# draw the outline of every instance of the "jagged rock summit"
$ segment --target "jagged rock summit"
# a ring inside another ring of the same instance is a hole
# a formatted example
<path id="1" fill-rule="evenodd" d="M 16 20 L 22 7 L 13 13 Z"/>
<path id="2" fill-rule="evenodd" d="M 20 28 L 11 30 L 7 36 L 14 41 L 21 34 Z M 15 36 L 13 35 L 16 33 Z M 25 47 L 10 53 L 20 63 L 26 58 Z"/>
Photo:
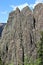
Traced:
<path id="1" fill-rule="evenodd" d="M 0 46 L 1 50 L 1 58 L 3 62 L 3 64 L 6 64 L 4 65 L 8 64 L 8 65 L 12 63 L 14 65 L 24 65 L 25 61 L 28 61 L 26 63 L 30 64 L 28 63 L 32 62 L 36 62 L 35 61 L 37 57 L 37 42 L 40 38 L 40 32 L 38 31 L 43 31 L 43 4 L 41 3 L 37 5 L 36 5 L 32 13 L 31 9 L 27 6 L 20 11 L 17 7 L 16 10 L 10 13 L 9 12 L 9 17 L 7 23 L 4 28 L 4 29 L 2 33 L 1 42 L 0 40 L 1 48 Z"/>
<path id="2" fill-rule="evenodd" d="M 35 31 L 36 37 L 35 35 L 36 39 L 34 40 L 39 41 L 40 39 L 40 31 L 43 31 L 43 3 L 39 3 L 41 4 L 37 4 L 34 9 L 33 12 L 34 19 L 35 23 Z"/>

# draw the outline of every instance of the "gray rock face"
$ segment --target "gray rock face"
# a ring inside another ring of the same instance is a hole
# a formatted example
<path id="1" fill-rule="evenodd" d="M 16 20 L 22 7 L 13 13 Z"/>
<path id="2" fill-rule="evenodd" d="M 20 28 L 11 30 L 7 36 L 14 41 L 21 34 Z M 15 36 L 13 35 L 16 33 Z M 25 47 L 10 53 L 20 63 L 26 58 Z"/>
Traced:
<path id="1" fill-rule="evenodd" d="M 28 63 L 32 61 L 32 62 L 35 61 L 36 57 L 37 59 L 37 49 L 36 44 L 37 42 L 40 38 L 40 33 L 38 32 L 43 31 L 43 4 L 40 4 L 36 5 L 33 11 L 33 14 L 32 12 L 28 6 L 26 6 L 26 7 L 21 10 L 23 11 L 20 11 L 17 7 L 16 10 L 10 13 L 9 16 L 7 23 L 4 28 L 2 35 L 1 42 L 0 40 L 1 46 L 1 58 L 4 64 L 6 65 L 7 64 L 11 64 L 12 63 L 14 65 L 20 65 L 18 64 L 24 65 L 23 62 L 24 64 L 26 60 L 27 62 L 25 63 Z"/>
<path id="2" fill-rule="evenodd" d="M 3 53 L 2 51 L 2 58 L 3 62 L 7 63 L 14 62 L 14 65 L 18 65 L 18 51 L 19 47 L 18 47 L 20 43 L 20 35 L 19 37 L 20 31 L 20 19 L 21 21 L 20 17 L 20 13 L 19 9 L 15 9 L 17 10 L 13 13 L 9 14 L 9 17 L 8 22 L 3 31 L 2 37 L 3 41 L 2 44 L 3 48 L 2 46 Z M 3 38 L 4 38 L 5 39 L 3 39 Z M 6 41 L 5 42 L 5 40 L 6 40 Z M 3 45 L 4 45 L 5 46 L 3 46 Z M 13 50 L 13 51 L 12 52 L 12 50 Z"/>
<path id="3" fill-rule="evenodd" d="M 43 31 L 43 4 L 42 3 L 38 3 L 40 4 L 36 5 L 33 11 L 35 22 L 35 32 L 36 36 L 34 37 L 36 37 L 36 41 L 39 41 L 40 39 L 40 31 Z"/>
<path id="4" fill-rule="evenodd" d="M 32 32 L 33 34 L 32 28 L 33 30 L 33 16 L 32 11 L 28 8 L 30 7 L 25 7 L 22 11 L 24 20 L 22 19 L 23 20 L 22 23 L 22 31 L 23 43 L 22 41 L 24 48 L 24 57 L 27 57 L 27 64 L 29 62 L 31 57 L 33 57 L 32 54 L 34 52 L 34 48 L 35 46 L 32 39 L 33 39 L 33 35 Z M 33 58 L 32 60 L 34 60 Z M 33 51 L 32 52 L 32 50 L 33 50 Z"/>
<path id="5" fill-rule="evenodd" d="M 0 38 L 2 36 L 2 32 L 4 28 L 4 25 L 5 27 L 6 23 L 0 23 Z"/>
<path id="6" fill-rule="evenodd" d="M 4 25 L 5 27 L 6 23 L 0 23 L 0 39 L 1 41 L 2 32 L 4 28 Z M 0 52 L 1 50 L 1 42 L 0 44 Z M 1 57 L 1 52 L 0 55 Z"/>

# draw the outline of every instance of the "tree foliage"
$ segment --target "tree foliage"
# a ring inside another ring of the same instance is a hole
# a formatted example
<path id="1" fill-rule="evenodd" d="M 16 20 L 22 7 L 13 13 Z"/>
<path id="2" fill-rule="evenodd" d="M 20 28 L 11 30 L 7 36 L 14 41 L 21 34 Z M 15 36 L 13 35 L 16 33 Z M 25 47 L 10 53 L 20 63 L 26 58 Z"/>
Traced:
<path id="1" fill-rule="evenodd" d="M 41 36 L 39 44 L 38 56 L 40 58 L 40 62 L 39 65 L 43 65 L 43 32 L 41 32 Z"/>

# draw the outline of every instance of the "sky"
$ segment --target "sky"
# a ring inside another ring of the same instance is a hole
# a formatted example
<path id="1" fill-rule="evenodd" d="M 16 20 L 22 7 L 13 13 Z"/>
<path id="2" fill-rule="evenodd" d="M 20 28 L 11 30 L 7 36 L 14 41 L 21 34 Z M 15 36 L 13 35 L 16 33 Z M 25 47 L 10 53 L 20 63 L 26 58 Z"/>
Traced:
<path id="1" fill-rule="evenodd" d="M 29 6 L 32 10 L 33 9 L 35 5 L 39 3 L 43 3 L 43 0 L 1 0 L 0 3 L 0 23 L 7 23 L 8 17 L 10 12 L 16 9 L 17 6 L 21 11 L 25 6 Z"/>

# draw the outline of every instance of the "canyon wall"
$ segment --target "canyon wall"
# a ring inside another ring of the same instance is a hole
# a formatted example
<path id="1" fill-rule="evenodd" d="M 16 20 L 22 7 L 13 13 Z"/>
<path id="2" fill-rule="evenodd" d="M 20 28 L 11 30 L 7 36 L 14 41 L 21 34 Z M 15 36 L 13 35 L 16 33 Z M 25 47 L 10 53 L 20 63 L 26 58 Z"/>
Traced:
<path id="1" fill-rule="evenodd" d="M 26 63 L 30 63 L 32 60 L 32 62 L 36 60 L 37 56 L 37 45 L 40 40 L 40 32 L 43 31 L 43 4 L 41 3 L 37 5 L 36 5 L 34 9 L 33 8 L 33 12 L 32 13 L 31 9 L 27 6 L 20 11 L 17 7 L 16 10 L 11 12 L 10 14 L 9 12 L 9 15 L 7 23 L 4 28 L 2 34 L 2 36 L 0 42 L 1 56 L 1 60 L 2 58 L 3 64 L 7 65 L 5 64 L 11 64 L 12 63 L 14 65 L 20 65 L 18 64 L 23 65 L 24 65 L 26 59 Z"/>

